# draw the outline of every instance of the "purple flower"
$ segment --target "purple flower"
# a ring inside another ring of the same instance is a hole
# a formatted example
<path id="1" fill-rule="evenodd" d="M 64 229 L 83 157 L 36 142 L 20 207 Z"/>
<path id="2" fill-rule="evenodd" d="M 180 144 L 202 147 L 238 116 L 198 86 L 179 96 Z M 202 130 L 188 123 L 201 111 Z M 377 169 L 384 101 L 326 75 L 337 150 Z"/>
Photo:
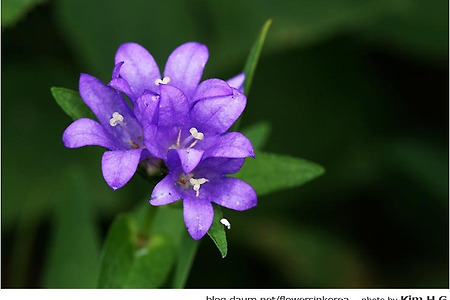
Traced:
<path id="1" fill-rule="evenodd" d="M 180 89 L 170 85 L 161 85 L 159 98 L 149 94 L 145 94 L 136 101 L 143 107 L 147 108 L 147 122 L 144 126 L 144 141 L 147 148 L 154 157 L 167 161 L 167 154 L 169 150 L 174 150 L 179 155 L 182 168 L 186 174 L 191 172 L 199 163 L 203 159 L 215 157 L 228 158 L 243 158 L 254 155 L 254 151 L 250 141 L 243 134 L 236 132 L 226 132 L 241 114 L 246 104 L 246 98 L 244 94 L 231 87 L 224 81 L 217 79 L 203 81 L 197 88 L 190 99 Z"/>
<path id="2" fill-rule="evenodd" d="M 202 238 L 208 231 L 212 223 L 214 215 L 212 203 L 231 209 L 241 211 L 249 209 L 257 205 L 257 197 L 255 192 L 251 186 L 239 179 L 228 177 L 225 175 L 237 172 L 242 166 L 244 159 L 215 158 L 209 158 L 201 161 L 194 169 L 189 172 L 185 172 L 179 157 L 174 149 L 168 152 L 167 164 L 170 173 L 161 181 L 155 186 L 149 201 L 154 206 L 164 205 L 183 199 L 183 208 L 184 220 L 189 233 L 195 240 Z"/>
<path id="3" fill-rule="evenodd" d="M 79 91 L 82 98 L 95 115 L 99 122 L 86 118 L 79 119 L 73 122 L 63 133 L 63 142 L 66 147 L 71 148 L 76 148 L 91 145 L 96 145 L 104 147 L 110 150 L 104 153 L 102 159 L 102 170 L 103 176 L 109 186 L 114 190 L 119 188 L 126 184 L 132 177 L 136 171 L 138 165 L 141 160 L 150 159 L 148 151 L 145 148 L 143 140 L 143 131 L 133 112 L 118 92 L 112 88 L 107 86 L 98 79 L 93 76 L 86 74 L 81 74 L 79 82 Z"/>
<path id="4" fill-rule="evenodd" d="M 146 92 L 150 92 L 155 94 L 159 94 L 159 86 L 167 84 L 173 85 L 179 89 L 190 99 L 193 97 L 202 76 L 204 68 L 207 62 L 209 55 L 208 49 L 205 45 L 195 42 L 188 42 L 180 46 L 173 51 L 167 60 L 164 71 L 164 76 L 162 76 L 154 59 L 150 53 L 140 45 L 135 43 L 126 43 L 121 45 L 116 53 L 115 58 L 116 67 L 113 72 L 113 77 L 109 85 L 124 93 L 130 98 L 132 102 Z M 243 84 L 245 77 L 243 72 L 228 81 L 229 85 L 241 91 L 242 92 Z"/>

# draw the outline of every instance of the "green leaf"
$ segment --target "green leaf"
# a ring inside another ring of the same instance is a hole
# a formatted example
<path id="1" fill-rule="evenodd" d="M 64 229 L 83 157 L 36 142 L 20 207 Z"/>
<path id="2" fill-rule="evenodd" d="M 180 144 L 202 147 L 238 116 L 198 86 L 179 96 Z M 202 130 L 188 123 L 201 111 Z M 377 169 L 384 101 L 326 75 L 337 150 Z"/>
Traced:
<path id="1" fill-rule="evenodd" d="M 302 159 L 283 155 L 260 152 L 256 152 L 256 159 L 247 158 L 245 163 L 239 172 L 233 176 L 240 179 L 250 184 L 255 190 L 259 196 L 265 195 L 278 190 L 299 186 L 323 174 L 325 169 L 318 164 Z"/>
<path id="2" fill-rule="evenodd" d="M 100 273 L 98 283 L 98 287 L 103 288 L 155 288 L 159 287 L 167 280 L 173 265 L 175 256 L 173 239 L 177 237 L 166 235 L 162 233 L 154 233 L 148 236 L 142 235 L 143 231 L 138 228 L 135 215 L 127 214 L 117 217 L 110 229 L 103 248 L 100 266 Z M 171 222 L 169 218 L 166 222 Z"/>
<path id="3" fill-rule="evenodd" d="M 260 55 L 269 29 L 273 19 L 268 19 L 265 23 L 262 28 L 259 35 L 256 40 L 251 49 L 246 61 L 244 69 L 245 76 L 244 87 L 244 93 L 248 96 L 253 79 Z M 232 126 L 231 131 L 236 131 L 239 129 L 240 123 L 242 119 L 242 114 Z"/>
<path id="4" fill-rule="evenodd" d="M 2 0 L 1 3 L 1 9 L 2 13 L 1 19 L 2 19 L 1 23 L 3 28 L 6 27 L 11 26 L 17 23 L 21 19 L 35 6 L 43 3 L 47 0 Z"/>
<path id="5" fill-rule="evenodd" d="M 52 87 L 51 90 L 52 94 L 56 101 L 67 115 L 69 115 L 74 121 L 81 118 L 85 118 L 96 119 L 94 114 L 84 102 L 80 96 L 78 92 L 69 89 L 57 87 Z"/>
<path id="6" fill-rule="evenodd" d="M 214 242 L 215 244 L 219 250 L 222 256 L 222 258 L 225 258 L 227 254 L 227 243 L 225 230 L 223 224 L 222 225 L 220 221 L 223 217 L 223 215 L 222 211 L 220 207 L 216 205 L 214 205 L 214 217 L 213 222 L 208 232 L 208 234 Z"/>
<path id="7" fill-rule="evenodd" d="M 121 288 L 127 280 L 130 268 L 133 262 L 135 250 L 134 241 L 134 236 L 136 232 L 131 215 L 119 215 L 114 221 L 109 231 L 104 245 L 102 251 L 98 284 L 98 288 Z"/>
<path id="8" fill-rule="evenodd" d="M 96 283 L 100 253 L 100 242 L 92 210 L 93 199 L 88 188 L 84 172 L 77 167 L 71 167 L 66 170 L 66 177 L 63 173 L 60 181 L 65 188 L 64 198 L 61 197 L 56 205 L 54 230 L 47 257 L 45 267 L 43 287 L 48 288 L 94 288 Z"/>
<path id="9" fill-rule="evenodd" d="M 151 230 L 151 234 L 164 234 L 171 237 L 174 244 L 174 248 L 176 249 L 176 260 L 174 273 L 171 282 L 171 287 L 176 288 L 184 288 L 186 282 L 197 250 L 200 242 L 193 239 L 188 233 L 185 226 L 184 221 L 182 207 L 182 202 L 178 201 L 176 206 L 168 207 L 169 206 L 158 207 Z"/>
<path id="10" fill-rule="evenodd" d="M 253 79 L 258 62 L 268 31 L 272 23 L 272 19 L 268 19 L 265 23 L 262 28 L 259 35 L 254 44 L 250 52 L 244 67 L 245 78 L 244 87 L 244 93 L 248 96 Z"/>
<path id="11" fill-rule="evenodd" d="M 267 122 L 259 122 L 254 124 L 243 129 L 242 132 L 252 143 L 253 146 L 255 150 L 261 150 L 266 143 L 271 131 L 271 125 Z"/>
<path id="12" fill-rule="evenodd" d="M 163 235 L 156 235 L 151 237 L 151 239 L 147 246 L 135 252 L 134 260 L 130 268 L 128 278 L 124 288 L 156 288 L 161 286 L 166 280 L 174 262 L 174 250 L 170 239 Z"/>

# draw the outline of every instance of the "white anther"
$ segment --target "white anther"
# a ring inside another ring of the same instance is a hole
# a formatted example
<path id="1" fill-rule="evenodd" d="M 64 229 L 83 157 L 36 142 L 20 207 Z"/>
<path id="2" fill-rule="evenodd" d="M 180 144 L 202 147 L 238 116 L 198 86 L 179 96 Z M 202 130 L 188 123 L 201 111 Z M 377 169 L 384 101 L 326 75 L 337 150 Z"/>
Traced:
<path id="1" fill-rule="evenodd" d="M 193 137 L 197 140 L 202 140 L 204 138 L 204 134 L 200 132 L 198 132 L 198 130 L 194 127 L 192 127 L 189 131 Z"/>
<path id="2" fill-rule="evenodd" d="M 201 178 L 197 179 L 193 178 L 190 178 L 189 180 L 190 184 L 193 186 L 194 191 L 196 191 L 196 197 L 200 196 L 199 195 L 199 191 L 201 184 L 203 184 L 207 182 L 209 182 L 209 180 L 205 178 Z"/>
<path id="3" fill-rule="evenodd" d="M 110 125 L 114 127 L 115 126 L 120 123 L 123 122 L 124 118 L 120 113 L 116 112 L 114 112 L 111 119 L 110 120 Z"/>
<path id="4" fill-rule="evenodd" d="M 231 229 L 231 225 L 229 221 L 225 218 L 222 218 L 220 221 L 220 223 L 224 225 L 229 230 Z"/>
<path id="5" fill-rule="evenodd" d="M 161 80 L 162 79 L 156 79 L 154 83 L 156 84 L 154 85 L 158 85 L 157 86 L 161 84 L 165 84 L 164 85 L 169 83 L 170 82 L 170 78 L 169 77 L 165 77 Z"/>

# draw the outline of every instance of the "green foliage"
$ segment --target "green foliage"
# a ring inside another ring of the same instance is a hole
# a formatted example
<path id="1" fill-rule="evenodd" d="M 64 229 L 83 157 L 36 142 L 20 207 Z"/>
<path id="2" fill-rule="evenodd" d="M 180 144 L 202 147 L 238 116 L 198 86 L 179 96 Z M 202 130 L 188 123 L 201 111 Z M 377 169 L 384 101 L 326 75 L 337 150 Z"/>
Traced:
<path id="1" fill-rule="evenodd" d="M 170 239 L 162 234 L 154 234 L 150 236 L 145 236 L 140 233 L 137 226 L 136 219 L 131 215 L 120 215 L 114 222 L 111 227 L 102 250 L 102 255 L 100 263 L 100 273 L 98 281 L 98 287 L 103 288 L 154 288 L 159 287 L 166 281 L 171 270 L 174 260 L 174 253 L 173 246 Z"/>
<path id="2" fill-rule="evenodd" d="M 134 242 L 135 242 L 136 229 L 132 227 L 134 226 L 131 216 L 127 215 L 121 215 L 115 219 L 109 230 L 107 237 L 103 246 L 100 263 L 100 271 L 98 281 L 98 287 L 103 288 L 119 288 L 123 287 L 128 278 L 131 265 L 136 251 Z"/>
<path id="3" fill-rule="evenodd" d="M 244 89 L 244 93 L 248 96 L 253 79 L 259 59 L 269 28 L 272 23 L 272 19 L 270 19 L 265 22 L 252 48 L 251 49 L 244 67 L 245 78 Z"/>
<path id="4" fill-rule="evenodd" d="M 127 288 L 156 288 L 161 286 L 165 281 L 172 268 L 174 261 L 174 250 L 169 238 L 162 235 L 153 235 L 147 245 L 137 250 L 135 254 L 134 260 L 129 270 L 129 274 L 124 287 Z"/>
<path id="5" fill-rule="evenodd" d="M 324 168 L 317 164 L 306 160 L 272 153 L 256 152 L 256 159 L 247 158 L 245 163 L 241 170 L 233 176 L 245 181 L 253 187 L 259 196 L 263 196 L 272 192 L 301 185 L 316 178 L 324 173 Z"/>
<path id="6" fill-rule="evenodd" d="M 225 230 L 223 224 L 222 225 L 220 221 L 223 217 L 223 215 L 222 211 L 220 207 L 216 205 L 214 205 L 214 217 L 213 222 L 208 232 L 208 234 L 214 242 L 215 244 L 219 250 L 222 256 L 222 258 L 225 258 L 227 254 L 227 243 Z"/>
<path id="7" fill-rule="evenodd" d="M 244 86 L 243 90 L 247 97 L 249 93 L 250 89 L 258 62 L 269 28 L 272 23 L 272 18 L 266 21 L 261 30 L 247 57 L 247 59 L 244 67 L 244 71 L 245 77 Z M 233 125 L 230 131 L 236 131 L 239 129 L 240 123 L 242 119 L 242 114 L 236 121 Z"/>
<path id="8" fill-rule="evenodd" d="M 177 250 L 177 263 L 175 268 L 175 272 L 172 280 L 171 287 L 176 288 L 184 288 L 187 280 L 199 246 L 200 242 L 195 240 L 185 231 L 181 236 L 181 241 L 179 246 Z M 178 220 L 182 220 L 181 216 Z"/>
<path id="9" fill-rule="evenodd" d="M 43 3 L 48 0 L 2 0 L 1 3 L 1 9 L 2 13 L 1 15 L 2 23 L 2 28 L 12 26 L 16 24 L 21 19 L 35 6 Z"/>
<path id="10" fill-rule="evenodd" d="M 51 90 L 53 96 L 56 101 L 66 114 L 70 116 L 74 120 L 82 118 L 86 118 L 95 119 L 95 115 L 93 113 L 89 108 L 84 102 L 80 96 L 78 92 L 69 89 L 57 87 L 52 87 Z"/>
<path id="11" fill-rule="evenodd" d="M 266 122 L 259 122 L 251 125 L 243 129 L 242 132 L 252 143 L 253 146 L 255 150 L 260 150 L 263 148 L 267 141 L 269 137 L 271 131 L 271 127 L 270 123 Z"/>

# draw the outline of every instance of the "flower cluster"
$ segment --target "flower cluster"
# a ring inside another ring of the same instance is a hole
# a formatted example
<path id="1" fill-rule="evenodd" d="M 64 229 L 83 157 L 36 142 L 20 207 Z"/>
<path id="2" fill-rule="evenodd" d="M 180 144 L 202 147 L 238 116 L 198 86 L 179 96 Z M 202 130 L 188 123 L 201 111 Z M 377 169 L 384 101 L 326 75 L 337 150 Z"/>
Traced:
<path id="1" fill-rule="evenodd" d="M 99 122 L 85 118 L 74 121 L 64 132 L 63 139 L 65 147 L 74 148 L 90 145 L 98 145 L 109 149 L 102 156 L 102 173 L 108 185 L 113 189 L 121 188 L 131 179 L 140 163 L 149 173 L 160 169 L 163 162 L 169 172 L 155 187 L 149 201 L 152 205 L 163 205 L 182 200 L 185 224 L 191 236 L 197 240 L 203 237 L 211 226 L 214 214 L 212 203 L 235 210 L 246 210 L 256 205 L 256 193 L 250 185 L 238 179 L 225 176 L 236 172 L 241 168 L 246 157 L 254 157 L 253 147 L 248 139 L 239 132 L 227 132 L 246 107 L 246 98 L 242 91 L 244 73 L 226 81 L 214 78 L 200 82 L 208 57 L 208 49 L 203 44 L 188 42 L 175 49 L 169 57 L 162 76 L 154 59 L 146 49 L 136 43 L 127 43 L 120 46 L 115 56 L 115 65 L 110 83 L 106 85 L 93 76 L 86 74 L 80 76 L 79 89 L 81 97 L 94 113 Z M 131 107 L 124 98 L 122 93 L 128 97 Z"/>

